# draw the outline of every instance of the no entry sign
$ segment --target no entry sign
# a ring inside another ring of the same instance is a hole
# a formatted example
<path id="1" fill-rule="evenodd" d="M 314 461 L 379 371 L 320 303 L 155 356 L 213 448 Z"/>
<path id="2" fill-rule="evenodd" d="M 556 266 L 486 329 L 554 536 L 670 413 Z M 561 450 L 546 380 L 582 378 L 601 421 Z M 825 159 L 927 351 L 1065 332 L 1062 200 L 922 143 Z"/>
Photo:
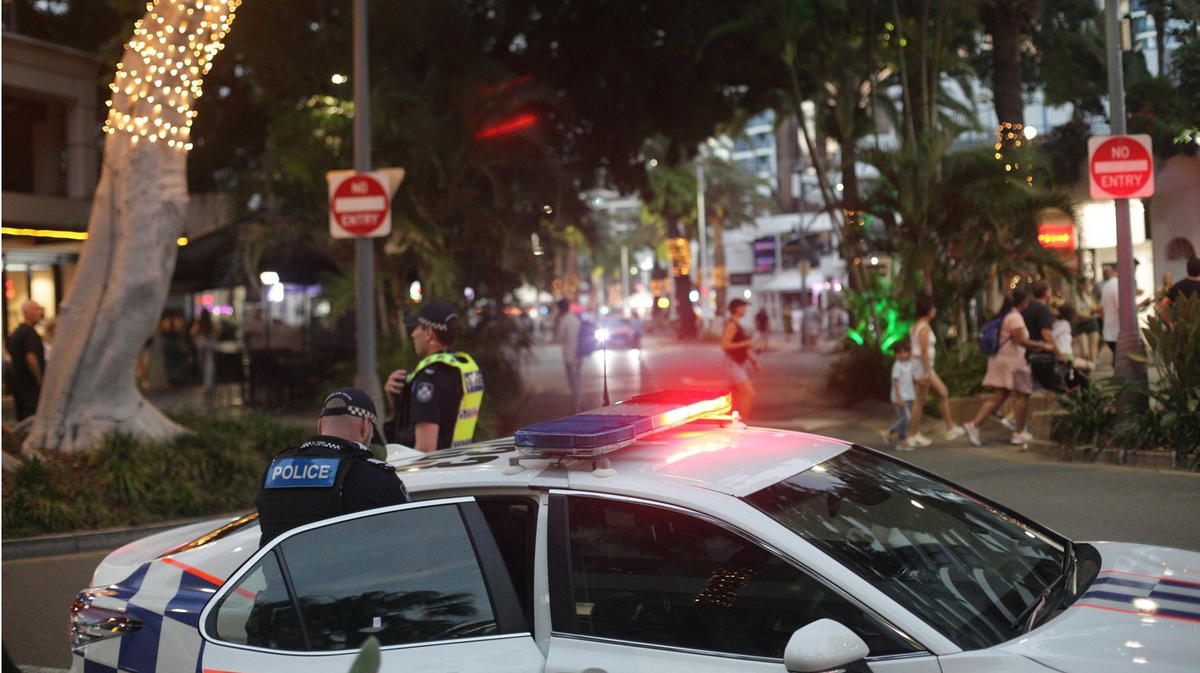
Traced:
<path id="1" fill-rule="evenodd" d="M 1088 142 L 1088 156 L 1090 191 L 1092 198 L 1103 199 L 1149 198 L 1154 192 L 1153 162 L 1150 136 L 1143 134 L 1118 136 L 1092 136 Z"/>
<path id="2" fill-rule="evenodd" d="M 391 231 L 391 199 L 404 174 L 403 169 L 384 169 L 370 172 L 337 171 L 327 174 L 330 203 L 329 210 L 331 235 L 335 238 L 359 238 L 387 236 Z"/>

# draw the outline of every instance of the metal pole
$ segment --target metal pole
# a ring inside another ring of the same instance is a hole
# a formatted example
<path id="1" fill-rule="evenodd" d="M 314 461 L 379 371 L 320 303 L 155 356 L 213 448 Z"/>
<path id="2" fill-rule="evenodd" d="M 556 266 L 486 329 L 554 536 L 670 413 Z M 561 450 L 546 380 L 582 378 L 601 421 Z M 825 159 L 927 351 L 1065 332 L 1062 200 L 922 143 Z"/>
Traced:
<path id="1" fill-rule="evenodd" d="M 355 243 L 356 277 L 355 284 L 357 365 L 354 385 L 363 390 L 375 401 L 377 409 L 382 409 L 382 391 L 376 370 L 376 320 L 373 297 L 374 281 L 373 238 L 359 238 Z M 354 167 L 357 172 L 371 171 L 371 134 L 369 89 L 367 0 L 354 0 L 353 32 L 354 50 Z"/>
<path id="2" fill-rule="evenodd" d="M 1119 318 L 1120 329 L 1114 363 L 1114 375 L 1129 380 L 1145 383 L 1147 379 L 1145 366 L 1131 358 L 1131 354 L 1144 355 L 1143 345 L 1138 330 L 1135 292 L 1136 288 L 1129 205 L 1128 199 L 1115 199 L 1118 268 Z M 1126 114 L 1124 96 L 1119 0 L 1106 0 L 1105 5 L 1109 95 L 1112 135 L 1124 135 L 1126 131 Z M 1146 396 L 1127 392 L 1118 400 L 1121 412 L 1127 412 L 1147 406 Z"/>
<path id="3" fill-rule="evenodd" d="M 621 246 L 622 292 L 622 315 L 628 318 L 631 314 L 631 309 L 629 305 L 630 293 L 630 282 L 628 246 Z"/>
<path id="4" fill-rule="evenodd" d="M 697 207 L 698 219 L 700 263 L 696 265 L 698 273 L 702 312 L 708 301 L 708 285 L 707 281 L 708 267 L 706 214 L 705 191 L 705 180 L 703 164 L 703 154 L 697 156 L 696 170 L 698 187 L 697 192 Z"/>

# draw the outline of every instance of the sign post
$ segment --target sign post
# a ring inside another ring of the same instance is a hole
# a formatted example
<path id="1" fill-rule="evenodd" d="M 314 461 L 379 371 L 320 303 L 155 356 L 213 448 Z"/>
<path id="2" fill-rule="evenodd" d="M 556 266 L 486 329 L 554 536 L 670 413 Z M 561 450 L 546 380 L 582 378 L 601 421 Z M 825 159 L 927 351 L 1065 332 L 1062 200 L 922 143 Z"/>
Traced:
<path id="1" fill-rule="evenodd" d="M 357 355 L 355 385 L 374 400 L 377 409 L 383 409 L 383 394 L 376 368 L 376 322 L 374 298 L 374 244 L 372 238 L 359 238 L 355 242 L 356 351 Z M 354 168 L 362 174 L 371 170 L 371 143 L 367 0 L 353 0 L 353 23 L 354 134 Z"/>
<path id="2" fill-rule="evenodd" d="M 1126 114 L 1124 94 L 1119 0 L 1105 0 L 1106 42 L 1111 127 L 1114 138 L 1089 139 L 1089 150 L 1096 149 L 1096 155 L 1089 151 L 1089 171 L 1095 197 L 1095 185 L 1101 187 L 1103 193 L 1115 198 L 1118 259 L 1118 280 L 1120 329 L 1114 361 L 1114 375 L 1143 384 L 1147 382 L 1146 367 L 1130 355 L 1145 355 L 1137 327 L 1134 268 L 1128 197 L 1143 193 L 1147 188 L 1153 193 L 1153 163 L 1148 140 L 1143 146 L 1137 136 L 1126 136 Z M 1118 412 L 1124 414 L 1146 408 L 1149 399 L 1127 387 L 1118 400 Z"/>

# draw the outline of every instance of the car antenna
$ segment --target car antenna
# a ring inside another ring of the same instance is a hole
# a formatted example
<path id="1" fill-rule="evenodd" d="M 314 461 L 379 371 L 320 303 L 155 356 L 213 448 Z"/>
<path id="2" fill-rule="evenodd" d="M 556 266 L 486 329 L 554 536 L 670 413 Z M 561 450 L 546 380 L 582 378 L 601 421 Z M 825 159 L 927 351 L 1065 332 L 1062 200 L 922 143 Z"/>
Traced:
<path id="1" fill-rule="evenodd" d="M 611 406 L 607 382 L 607 351 L 606 344 L 610 335 L 608 329 L 604 328 L 596 329 L 595 338 L 600 343 L 602 350 L 603 370 L 603 389 L 602 406 Z"/>

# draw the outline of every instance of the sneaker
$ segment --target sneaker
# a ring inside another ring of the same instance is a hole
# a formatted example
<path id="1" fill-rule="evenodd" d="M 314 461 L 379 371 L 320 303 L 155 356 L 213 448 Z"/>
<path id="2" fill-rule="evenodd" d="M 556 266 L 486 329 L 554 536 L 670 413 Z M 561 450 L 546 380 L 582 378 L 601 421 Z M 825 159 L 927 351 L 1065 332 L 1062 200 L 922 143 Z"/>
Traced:
<path id="1" fill-rule="evenodd" d="M 1007 416 L 993 415 L 993 418 L 1004 427 L 1010 431 L 1015 432 L 1016 428 L 1015 423 L 1012 418 Z"/>
<path id="2" fill-rule="evenodd" d="M 947 431 L 945 437 L 946 441 L 953 441 L 963 437 L 967 434 L 965 430 L 961 425 L 957 425 Z"/>
<path id="3" fill-rule="evenodd" d="M 887 446 L 892 446 L 896 442 L 897 436 L 895 433 L 890 432 L 887 430 L 880 430 L 878 434 L 879 434 Z"/>
<path id="4" fill-rule="evenodd" d="M 1019 432 L 1014 432 L 1010 440 L 1013 445 L 1024 445 L 1033 440 L 1033 436 L 1027 431 L 1023 431 Z"/>
<path id="5" fill-rule="evenodd" d="M 908 441 L 908 444 L 913 447 L 924 447 L 929 446 L 933 443 L 921 433 L 917 433 L 910 437 Z"/>
<path id="6" fill-rule="evenodd" d="M 906 441 L 902 441 L 897 443 L 893 448 L 898 451 L 912 452 L 916 449 Z"/>
<path id="7" fill-rule="evenodd" d="M 981 443 L 978 429 L 974 425 L 973 423 L 968 422 L 963 427 L 967 437 L 971 444 L 977 447 L 981 446 Z"/>

